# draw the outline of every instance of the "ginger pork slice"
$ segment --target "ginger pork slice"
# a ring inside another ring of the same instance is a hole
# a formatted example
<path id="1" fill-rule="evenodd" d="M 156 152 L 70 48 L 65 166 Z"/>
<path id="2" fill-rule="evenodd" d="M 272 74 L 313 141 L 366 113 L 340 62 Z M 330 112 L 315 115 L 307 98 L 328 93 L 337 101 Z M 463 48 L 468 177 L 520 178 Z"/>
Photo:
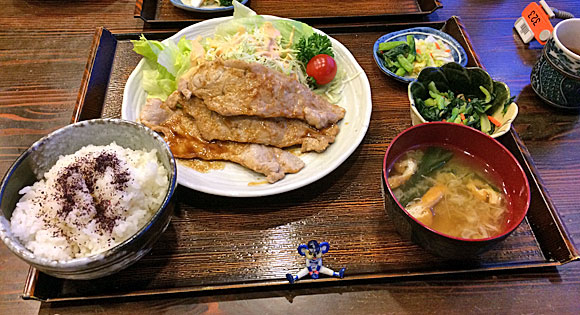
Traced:
<path id="1" fill-rule="evenodd" d="M 302 84 L 296 79 L 257 63 L 249 63 L 239 60 L 219 60 L 207 61 L 201 63 L 186 75 L 187 87 L 180 83 L 180 91 L 185 95 L 192 94 L 202 99 L 209 109 L 225 116 L 256 116 L 265 118 L 280 117 L 298 119 L 302 120 L 318 129 L 327 128 L 344 118 L 345 110 L 341 107 L 330 103 L 320 96 L 315 94 L 306 86 Z"/>
<path id="2" fill-rule="evenodd" d="M 280 148 L 301 145 L 301 152 L 311 151 L 322 152 L 334 141 L 339 131 L 338 126 L 334 124 L 327 128 L 320 130 L 314 128 L 301 120 L 280 118 L 263 118 L 252 116 L 224 116 L 208 109 L 203 101 L 196 97 L 186 99 L 182 97 L 178 102 L 183 106 L 183 110 L 195 119 L 197 127 L 203 139 L 210 141 L 215 140 L 223 140 L 247 143 L 254 143 L 274 146 Z"/>
<path id="3" fill-rule="evenodd" d="M 304 167 L 304 161 L 292 154 L 278 148 L 257 144 L 252 144 L 227 141 L 206 141 L 201 136 L 195 119 L 177 107 L 171 107 L 157 99 L 149 99 L 140 114 L 141 123 L 162 134 L 175 157 L 182 158 L 199 158 L 205 160 L 222 160 L 235 162 L 257 172 L 265 175 L 268 182 L 273 183 L 285 177 L 286 173 L 296 173 Z"/>

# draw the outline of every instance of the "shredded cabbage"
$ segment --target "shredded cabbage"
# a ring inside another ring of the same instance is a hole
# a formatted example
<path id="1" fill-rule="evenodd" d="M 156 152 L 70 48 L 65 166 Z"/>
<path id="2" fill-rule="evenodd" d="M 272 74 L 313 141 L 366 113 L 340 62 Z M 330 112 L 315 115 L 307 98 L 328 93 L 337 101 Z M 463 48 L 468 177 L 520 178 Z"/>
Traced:
<path id="1" fill-rule="evenodd" d="M 205 52 L 203 56 L 206 60 L 225 59 L 236 59 L 248 62 L 256 62 L 296 78 L 303 84 L 308 85 L 305 68 L 307 66 L 297 59 L 297 51 L 293 48 L 300 38 L 309 36 L 313 34 L 313 29 L 308 25 L 297 21 L 285 20 L 266 21 L 263 16 L 257 15 L 254 11 L 235 1 L 234 6 L 234 18 L 217 26 L 214 37 L 196 39 Z M 143 71 L 143 87 L 150 98 L 156 97 L 165 100 L 171 93 L 177 89 L 177 80 L 191 67 L 190 58 L 192 50 L 192 41 L 181 38 L 177 44 L 171 41 L 164 43 L 147 39 L 143 36 L 137 41 L 132 41 L 134 45 L 134 51 L 144 56 L 147 61 Z M 340 68 L 332 82 L 323 86 L 315 87 L 314 92 L 325 97 L 332 103 L 336 103 L 340 100 L 347 75 Z"/>
<path id="2" fill-rule="evenodd" d="M 417 77 L 421 70 L 426 67 L 440 67 L 444 64 L 455 61 L 448 46 L 440 40 L 436 39 L 431 35 L 430 35 L 424 39 L 415 39 L 415 48 L 417 52 L 416 59 L 413 65 L 413 72 L 410 77 Z"/>
<path id="3" fill-rule="evenodd" d="M 218 58 L 225 59 L 237 59 L 249 62 L 257 62 L 271 68 L 275 69 L 288 75 L 301 72 L 301 64 L 295 59 L 295 51 L 291 48 L 293 43 L 287 43 L 282 37 L 279 31 L 269 22 L 264 22 L 259 28 L 247 28 L 232 35 L 217 35 L 212 38 L 206 38 L 202 40 L 202 45 L 206 52 L 204 57 L 208 60 L 214 60 Z"/>

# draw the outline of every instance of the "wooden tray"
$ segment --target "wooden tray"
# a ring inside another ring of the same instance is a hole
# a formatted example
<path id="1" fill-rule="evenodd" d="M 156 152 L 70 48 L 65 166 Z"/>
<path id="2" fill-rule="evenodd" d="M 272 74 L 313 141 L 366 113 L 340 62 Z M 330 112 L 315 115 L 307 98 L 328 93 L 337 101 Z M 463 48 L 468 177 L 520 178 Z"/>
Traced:
<path id="1" fill-rule="evenodd" d="M 366 20 L 415 16 L 417 17 L 427 15 L 442 7 L 438 0 L 365 0 L 350 1 L 346 7 L 343 1 L 327 0 L 294 0 L 290 1 L 284 0 L 250 0 L 247 5 L 259 14 L 266 14 L 306 21 L 310 23 L 337 20 L 341 22 L 365 19 Z M 188 25 L 192 23 L 220 16 L 231 16 L 232 10 L 219 13 L 201 13 L 187 11 L 176 7 L 168 0 L 137 0 L 134 15 L 148 23 L 157 24 L 175 24 Z"/>
<path id="2" fill-rule="evenodd" d="M 381 188 L 381 167 L 385 151 L 392 138 L 411 125 L 406 86 L 386 77 L 373 62 L 372 45 L 381 35 L 395 30 L 417 26 L 429 26 L 443 30 L 458 40 L 468 52 L 469 66 L 481 65 L 458 18 L 453 17 L 445 22 L 381 25 L 322 29 L 350 49 L 369 77 L 373 95 L 373 113 L 369 130 L 362 144 L 344 164 L 323 179 L 298 190 L 270 197 L 238 199 L 207 195 L 180 186 L 174 195 L 176 207 L 170 226 L 149 254 L 133 266 L 113 276 L 91 281 L 77 281 L 57 279 L 31 269 L 22 298 L 55 301 L 236 289 L 243 290 L 272 290 L 277 287 L 300 289 L 324 285 L 340 285 L 372 279 L 551 266 L 557 266 L 580 258 L 560 220 L 541 182 L 528 152 L 514 130 L 499 139 L 520 161 L 529 179 L 532 196 L 528 217 L 509 238 L 477 259 L 465 261 L 452 261 L 433 256 L 398 235 L 385 213 Z M 139 34 L 112 34 L 101 27 L 97 30 L 72 121 L 103 117 L 119 117 L 124 84 L 141 57 L 132 52 L 131 39 L 136 39 Z M 330 242 L 331 248 L 324 258 L 325 265 L 336 270 L 346 266 L 346 279 L 324 278 L 316 280 L 304 279 L 290 287 L 284 276 L 288 272 L 295 273 L 304 266 L 304 259 L 297 254 L 296 247 L 312 239 Z M 171 33 L 155 32 L 145 35 L 149 38 L 167 38 Z"/>

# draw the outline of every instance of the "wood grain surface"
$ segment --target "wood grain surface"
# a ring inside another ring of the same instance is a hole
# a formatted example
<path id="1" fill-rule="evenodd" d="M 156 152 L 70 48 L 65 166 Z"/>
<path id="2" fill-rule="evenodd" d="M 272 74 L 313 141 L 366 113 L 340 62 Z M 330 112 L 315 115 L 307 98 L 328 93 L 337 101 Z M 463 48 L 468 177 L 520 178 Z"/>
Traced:
<path id="1" fill-rule="evenodd" d="M 319 0 L 315 2 L 317 8 L 313 10 L 313 1 L 306 0 L 281 1 L 277 0 L 254 0 L 247 3 L 257 14 L 266 14 L 289 18 L 313 21 L 331 18 L 340 18 L 342 22 L 346 19 L 374 18 L 389 18 L 403 15 L 408 16 L 420 16 L 432 12 L 440 7 L 439 1 L 433 0 L 402 0 L 394 1 L 372 0 L 354 0 L 347 2 L 331 0 Z M 188 11 L 175 7 L 170 0 L 137 0 L 134 14 L 151 23 L 178 23 L 198 21 L 214 17 L 231 15 L 231 11 L 215 13 L 204 13 Z"/>
<path id="2" fill-rule="evenodd" d="M 580 263 L 573 263 L 557 268 L 545 268 L 514 272 L 496 272 L 426 277 L 400 281 L 377 281 L 343 286 L 334 284 L 303 289 L 284 289 L 269 291 L 226 291 L 219 294 L 187 294 L 174 297 L 132 298 L 119 300 L 66 303 L 41 303 L 19 299 L 28 267 L 9 252 L 5 245 L 0 245 L 0 314 L 65 314 L 106 313 L 110 314 L 133 313 L 300 313 L 316 311 L 326 313 L 517 313 L 580 313 Z M 22 151 L 43 135 L 68 123 L 74 108 L 96 26 L 104 26 L 115 32 L 140 32 L 151 29 L 133 16 L 135 1 L 16 1 L 0 0 L 3 11 L 0 23 L 0 168 L 3 173 Z M 530 152 L 558 211 L 577 247 L 580 243 L 580 145 L 580 127 L 577 113 L 558 111 L 544 104 L 533 93 L 529 84 L 529 74 L 541 51 L 539 44 L 523 45 L 513 30 L 513 23 L 528 1 L 443 1 L 444 8 L 429 16 L 430 20 L 444 20 L 453 15 L 460 15 L 471 36 L 471 40 L 483 63 L 494 78 L 507 82 L 513 93 L 523 95 L 517 100 L 521 111 L 514 125 Z M 378 111 L 408 121 L 408 108 L 399 103 L 405 100 L 395 98 Z M 553 0 L 549 4 L 580 16 L 577 0 Z M 281 219 L 272 214 L 263 214 L 275 224 Z M 404 130 L 405 122 L 392 125 L 395 130 Z M 385 140 L 375 135 L 364 141 Z M 383 145 L 372 148 L 378 152 L 385 149 Z M 372 122 L 372 128 L 387 128 Z M 354 153 L 357 159 L 366 159 L 364 155 Z M 338 253 L 346 261 L 349 253 Z M 377 201 L 361 199 L 360 203 Z"/>

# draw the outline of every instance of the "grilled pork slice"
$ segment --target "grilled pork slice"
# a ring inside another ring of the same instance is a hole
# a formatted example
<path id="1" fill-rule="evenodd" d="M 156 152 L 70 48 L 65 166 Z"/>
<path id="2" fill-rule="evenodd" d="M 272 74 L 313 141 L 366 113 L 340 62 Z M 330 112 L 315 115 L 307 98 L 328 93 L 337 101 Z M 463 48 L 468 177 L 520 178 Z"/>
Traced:
<path id="1" fill-rule="evenodd" d="M 217 140 L 223 140 L 248 143 L 254 143 L 275 146 L 281 148 L 297 145 L 301 145 L 302 152 L 312 151 L 323 152 L 334 140 L 339 131 L 338 125 L 333 125 L 322 130 L 317 130 L 301 120 L 278 118 L 261 118 L 253 116 L 223 116 L 208 109 L 202 100 L 194 96 L 188 100 L 184 97 L 178 98 L 173 96 L 180 93 L 176 91 L 168 99 L 166 103 L 170 108 L 176 107 L 178 103 L 183 107 L 183 111 L 193 117 L 202 138 L 208 141 Z"/>
<path id="2" fill-rule="evenodd" d="M 180 83 L 181 91 L 184 95 L 192 94 L 203 100 L 208 108 L 224 116 L 257 116 L 266 118 L 279 117 L 291 118 L 303 120 L 318 129 L 323 129 L 336 123 L 344 117 L 346 111 L 341 107 L 331 104 L 323 98 L 315 94 L 306 86 L 295 79 L 257 63 L 249 63 L 239 60 L 214 60 L 200 63 L 198 67 L 193 68 L 186 76 L 187 83 L 187 89 Z"/>
<path id="3" fill-rule="evenodd" d="M 206 160 L 223 160 L 235 162 L 259 173 L 265 174 L 268 182 L 273 183 L 285 177 L 285 173 L 296 173 L 304 167 L 304 162 L 289 152 L 277 148 L 256 144 L 251 144 L 226 141 L 215 141 L 209 142 L 202 139 L 198 129 L 196 120 L 179 109 L 172 109 L 159 100 L 150 98 L 140 114 L 140 121 L 152 129 L 162 134 L 165 140 L 169 145 L 172 152 L 177 158 L 198 158 Z"/>

